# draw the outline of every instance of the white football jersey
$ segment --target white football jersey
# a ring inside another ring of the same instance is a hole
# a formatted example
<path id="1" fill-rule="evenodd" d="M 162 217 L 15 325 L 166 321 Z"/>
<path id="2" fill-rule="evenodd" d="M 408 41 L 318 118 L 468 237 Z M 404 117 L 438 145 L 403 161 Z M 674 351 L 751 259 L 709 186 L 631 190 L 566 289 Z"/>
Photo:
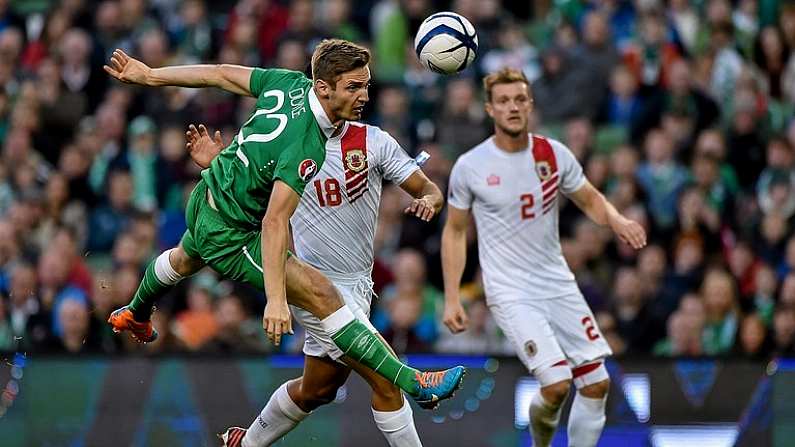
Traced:
<path id="1" fill-rule="evenodd" d="M 409 178 L 419 167 L 390 135 L 377 127 L 358 123 L 346 123 L 340 135 L 329 139 L 326 144 L 326 158 L 319 172 L 307 186 L 296 211 L 291 219 L 296 255 L 302 260 L 324 272 L 344 276 L 370 275 L 374 260 L 374 251 L 373 247 L 383 180 L 387 180 L 399 185 Z"/>
<path id="2" fill-rule="evenodd" d="M 583 186 L 586 181 L 581 166 L 567 147 L 560 142 L 531 135 L 529 148 L 512 154 L 499 149 L 491 137 L 461 156 L 453 166 L 448 194 L 448 203 L 455 208 L 472 211 L 478 232 L 479 254 L 485 290 L 488 300 L 549 299 L 579 292 L 575 279 L 562 254 L 558 225 L 558 192 L 571 193 Z"/>

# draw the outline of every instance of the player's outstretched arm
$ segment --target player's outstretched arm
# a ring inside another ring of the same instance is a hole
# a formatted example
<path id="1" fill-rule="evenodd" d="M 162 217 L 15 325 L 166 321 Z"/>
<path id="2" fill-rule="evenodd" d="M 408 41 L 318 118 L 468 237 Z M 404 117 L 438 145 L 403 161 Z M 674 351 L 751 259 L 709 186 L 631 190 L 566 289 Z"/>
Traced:
<path id="1" fill-rule="evenodd" d="M 154 68 L 128 55 L 122 49 L 115 49 L 107 65 L 103 66 L 104 70 L 113 77 L 122 82 L 153 87 L 172 86 L 200 88 L 205 87 L 216 87 L 239 95 L 252 96 L 250 89 L 250 77 L 254 68 L 227 64 L 212 64 L 188 65 Z"/>
<path id="2" fill-rule="evenodd" d="M 286 296 L 285 269 L 290 232 L 289 225 L 289 220 L 295 211 L 300 201 L 300 196 L 289 186 L 280 180 L 275 180 L 266 213 L 262 221 L 262 257 L 263 273 L 267 302 L 263 317 L 263 327 L 269 338 L 275 345 L 279 345 L 283 334 L 292 333 L 291 318 Z"/>
<path id="3" fill-rule="evenodd" d="M 426 222 L 430 220 L 441 211 L 444 203 L 444 198 L 439 187 L 430 180 L 421 170 L 416 170 L 399 186 L 405 191 L 415 198 L 410 205 L 404 210 L 404 213 L 415 216 Z"/>
<path id="4" fill-rule="evenodd" d="M 222 140 L 220 131 L 216 131 L 212 137 L 205 126 L 201 124 L 197 127 L 191 123 L 186 132 L 186 148 L 191 157 L 197 165 L 203 169 L 209 168 L 211 162 L 221 151 L 224 147 Z"/>
<path id="5" fill-rule="evenodd" d="M 441 248 L 445 299 L 445 305 L 443 321 L 451 332 L 458 333 L 466 330 L 468 323 L 468 318 L 460 300 L 460 284 L 466 262 L 466 246 L 467 230 L 469 222 L 469 212 L 448 205 L 447 218 L 442 235 L 442 244 Z"/>
<path id="6" fill-rule="evenodd" d="M 568 195 L 577 206 L 594 222 L 602 226 L 608 225 L 622 241 L 637 249 L 643 248 L 646 244 L 646 233 L 643 227 L 638 223 L 625 217 L 620 213 L 616 209 L 591 183 L 586 180 L 585 184 L 574 192 Z"/>

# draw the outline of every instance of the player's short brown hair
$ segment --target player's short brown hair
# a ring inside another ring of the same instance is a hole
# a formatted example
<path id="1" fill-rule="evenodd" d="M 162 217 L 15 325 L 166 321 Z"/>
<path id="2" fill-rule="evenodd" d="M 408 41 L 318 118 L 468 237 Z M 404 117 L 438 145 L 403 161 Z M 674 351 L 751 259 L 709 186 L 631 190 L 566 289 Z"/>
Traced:
<path id="1" fill-rule="evenodd" d="M 340 39 L 324 39 L 316 46 L 312 57 L 311 64 L 312 76 L 314 80 L 323 80 L 330 84 L 333 90 L 337 81 L 342 74 L 355 69 L 365 67 L 370 61 L 370 53 L 368 49 L 352 42 Z"/>
<path id="2" fill-rule="evenodd" d="M 529 91 L 530 87 L 530 83 L 529 81 L 521 70 L 506 67 L 496 72 L 494 72 L 483 78 L 483 86 L 486 96 L 486 101 L 491 102 L 492 87 L 498 84 L 504 84 L 518 82 L 522 82 L 526 84 Z"/>

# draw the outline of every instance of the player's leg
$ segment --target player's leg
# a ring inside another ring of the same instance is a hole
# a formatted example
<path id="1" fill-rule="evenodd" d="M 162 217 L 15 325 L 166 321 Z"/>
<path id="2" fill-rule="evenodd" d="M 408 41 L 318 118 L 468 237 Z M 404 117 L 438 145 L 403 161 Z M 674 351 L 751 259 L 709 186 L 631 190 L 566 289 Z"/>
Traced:
<path id="1" fill-rule="evenodd" d="M 117 333 L 128 329 L 135 338 L 142 342 L 150 342 L 155 340 L 158 335 L 150 320 L 154 305 L 158 299 L 164 295 L 181 280 L 196 273 L 204 266 L 204 262 L 199 258 L 197 253 L 190 254 L 192 239 L 188 231 L 178 246 L 163 252 L 147 266 L 142 280 L 134 296 L 129 304 L 113 312 L 109 317 L 108 321 Z"/>
<path id="2" fill-rule="evenodd" d="M 404 397 L 402 392 L 399 388 L 371 369 L 347 357 L 342 358 L 347 363 L 368 383 L 372 390 L 372 410 L 375 423 L 391 447 L 421 447 L 422 445 L 414 423 L 413 412 L 409 403 Z"/>
<path id="3" fill-rule="evenodd" d="M 205 264 L 199 250 L 201 246 L 195 239 L 195 223 L 200 220 L 201 206 L 206 199 L 206 185 L 200 181 L 192 192 L 185 211 L 188 228 L 178 246 L 162 253 L 147 266 L 142 280 L 131 302 L 127 305 L 113 312 L 108 321 L 116 332 L 130 330 L 133 336 L 140 341 L 145 342 L 152 341 L 157 338 L 157 334 L 152 325 L 150 318 L 155 302 L 181 280 L 199 271 Z"/>
<path id="4" fill-rule="evenodd" d="M 606 402 L 609 389 L 609 376 L 603 362 L 604 358 L 612 354 L 609 346 L 596 325 L 595 318 L 581 294 L 577 294 L 556 300 L 550 320 L 558 337 L 560 345 L 574 367 L 572 371 L 574 384 L 577 390 L 569 417 L 568 430 L 569 445 L 579 447 L 593 447 L 597 444 L 606 420 Z"/>
<path id="5" fill-rule="evenodd" d="M 498 304 L 491 303 L 490 308 L 498 324 L 514 346 L 520 359 L 539 382 L 541 390 L 533 396 L 529 409 L 530 423 L 530 430 L 534 446 L 548 447 L 557 429 L 563 404 L 568 396 L 572 381 L 572 373 L 564 354 L 557 342 L 549 322 L 539 307 L 543 305 L 532 301 L 520 301 L 503 301 Z"/>
<path id="6" fill-rule="evenodd" d="M 306 330 L 304 349 L 305 355 L 327 356 L 338 361 L 343 361 L 350 366 L 367 381 L 372 390 L 372 410 L 376 425 L 392 447 L 415 447 L 422 446 L 414 424 L 412 411 L 408 402 L 403 398 L 403 394 L 398 387 L 369 368 L 345 356 L 324 331 L 320 320 L 303 309 L 292 306 L 291 310 L 295 318 Z M 393 355 L 394 353 L 370 322 L 368 318 L 372 295 L 371 286 L 366 279 L 353 279 L 349 281 L 338 281 L 336 285 L 347 306 L 352 310 L 356 318 L 364 324 L 372 332 L 383 341 Z"/>
<path id="7" fill-rule="evenodd" d="M 315 409 L 334 400 L 338 390 L 346 381 L 350 373 L 350 368 L 331 359 L 311 356 L 305 356 L 303 376 L 284 383 L 274 392 L 260 414 L 247 430 L 239 445 L 246 447 L 263 447 L 268 446 L 277 441 L 293 429 Z M 234 447 L 239 444 L 227 443 L 228 447 Z"/>

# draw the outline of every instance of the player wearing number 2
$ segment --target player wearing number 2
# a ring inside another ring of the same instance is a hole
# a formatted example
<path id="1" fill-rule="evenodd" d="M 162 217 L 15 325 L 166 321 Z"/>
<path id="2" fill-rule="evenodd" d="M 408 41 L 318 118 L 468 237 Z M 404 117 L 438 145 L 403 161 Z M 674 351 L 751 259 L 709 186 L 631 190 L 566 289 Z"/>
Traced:
<path id="1" fill-rule="evenodd" d="M 596 445 L 605 421 L 605 403 L 610 380 L 602 359 L 612 354 L 562 255 L 558 229 L 558 191 L 564 193 L 595 223 L 609 226 L 621 240 L 638 249 L 646 244 L 646 234 L 640 225 L 622 216 L 585 178 L 581 167 L 568 148 L 559 142 L 528 133 L 528 116 L 532 106 L 529 83 L 520 71 L 505 69 L 485 77 L 486 111 L 495 123 L 495 134 L 460 157 L 452 170 L 448 194 L 448 212 L 442 238 L 442 254 L 445 290 L 444 322 L 454 334 L 467 328 L 467 318 L 459 299 L 459 288 L 466 257 L 466 235 L 470 210 L 474 215 L 478 232 L 480 260 L 487 302 L 497 322 L 514 346 L 519 357 L 542 386 L 529 405 L 533 446 L 548 447 L 557 427 L 561 409 L 573 381 L 577 390 L 568 424 L 569 446 L 592 447 Z"/>
<path id="2" fill-rule="evenodd" d="M 216 87 L 238 94 L 256 97 L 256 107 L 228 146 L 202 172 L 201 179 L 191 194 L 186 210 L 187 229 L 178 247 L 165 252 L 148 266 L 143 279 L 130 304 L 112 313 L 108 321 L 116 331 L 129 331 L 141 342 L 153 341 L 157 335 L 150 320 L 154 302 L 180 280 L 207 265 L 230 279 L 246 282 L 265 291 L 267 297 L 262 326 L 277 346 L 283 333 L 292 332 L 289 303 L 307 311 L 319 319 L 323 331 L 347 357 L 366 366 L 404 390 L 421 405 L 429 408 L 450 397 L 462 380 L 464 369 L 460 366 L 442 372 L 424 373 L 405 365 L 396 358 L 385 343 L 353 314 L 331 282 L 316 269 L 288 255 L 289 223 L 306 186 L 319 171 L 325 161 L 327 140 L 339 134 L 345 120 L 358 120 L 368 98 L 370 54 L 368 50 L 350 42 L 334 39 L 318 43 L 312 58 L 312 81 L 299 72 L 276 69 L 263 69 L 229 65 L 199 65 L 152 68 L 116 49 L 105 71 L 124 82 L 149 86 Z M 290 390 L 294 401 L 301 400 L 302 387 Z"/>

